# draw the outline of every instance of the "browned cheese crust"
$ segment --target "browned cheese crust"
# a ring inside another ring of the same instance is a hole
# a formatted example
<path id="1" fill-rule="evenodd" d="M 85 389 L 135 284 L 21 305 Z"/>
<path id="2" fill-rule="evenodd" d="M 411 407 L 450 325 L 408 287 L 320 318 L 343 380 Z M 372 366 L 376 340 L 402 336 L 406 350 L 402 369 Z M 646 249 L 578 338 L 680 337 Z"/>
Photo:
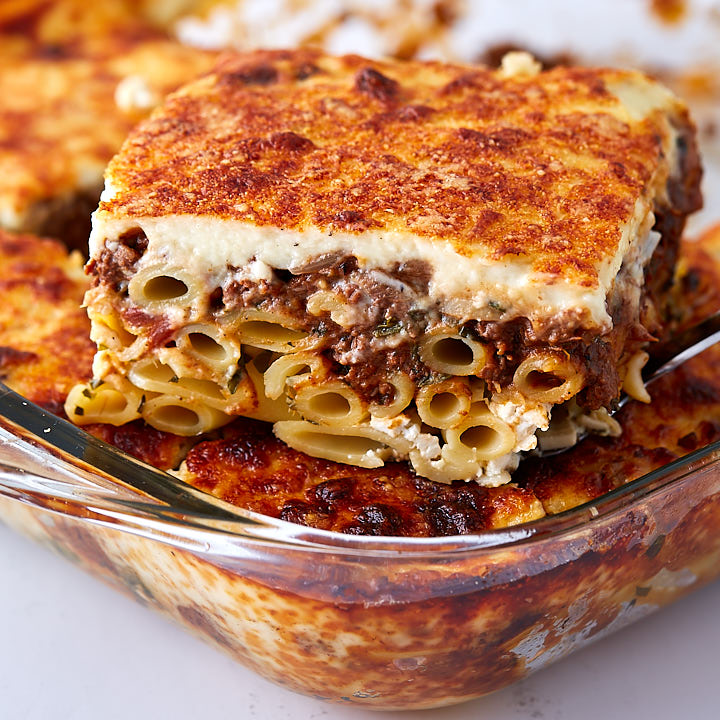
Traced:
<path id="1" fill-rule="evenodd" d="M 0 226 L 63 238 L 72 246 L 86 250 L 90 213 L 96 206 L 102 186 L 103 169 L 133 126 L 169 92 L 212 66 L 216 55 L 178 44 L 133 14 L 133 3 L 97 3 L 94 9 L 85 2 L 27 2 L 4 3 L 0 9 L 0 219 Z M 133 84 L 142 91 L 133 99 Z M 117 90 L 122 81 L 126 83 L 124 93 Z"/>
<path id="2" fill-rule="evenodd" d="M 560 456 L 544 460 L 525 460 L 511 485 L 486 489 L 473 482 L 444 485 L 416 477 L 404 464 L 396 463 L 379 470 L 368 470 L 312 458 L 286 447 L 272 435 L 269 426 L 242 419 L 224 429 L 222 437 L 201 442 L 188 452 L 190 440 L 155 431 L 138 422 L 118 428 L 90 425 L 90 431 L 130 453 L 163 468 L 177 467 L 184 456 L 183 479 L 239 506 L 311 526 L 350 533 L 419 536 L 469 533 L 516 524 L 574 507 L 720 437 L 720 381 L 715 370 L 720 359 L 720 349 L 715 347 L 651 388 L 655 399 L 651 405 L 629 404 L 619 417 L 625 429 L 622 438 L 590 438 Z M 87 282 L 58 243 L 29 236 L 15 236 L 0 232 L 0 374 L 13 388 L 52 411 L 61 413 L 64 394 L 73 384 L 89 377 L 93 346 L 87 338 L 88 321 L 79 304 Z M 720 225 L 697 242 L 684 244 L 677 296 L 684 309 L 680 323 L 690 323 L 720 307 Z"/>
<path id="3" fill-rule="evenodd" d="M 617 253 L 621 227 L 627 220 L 660 159 L 661 149 L 655 120 L 623 121 L 615 117 L 622 105 L 607 87 L 626 76 L 618 71 L 557 68 L 537 76 L 506 76 L 486 68 L 427 63 L 382 63 L 354 56 L 333 58 L 311 50 L 260 52 L 225 58 L 214 73 L 176 93 L 153 118 L 139 126 L 110 166 L 108 176 L 117 195 L 100 206 L 118 216 L 207 215 L 300 230 L 313 226 L 326 231 L 401 231 L 448 241 L 464 255 L 486 254 L 496 260 L 525 254 L 535 270 L 595 288 L 598 262 Z M 683 214 L 699 203 L 696 187 L 681 197 Z M 680 112 L 675 121 L 687 130 L 690 121 Z"/>
<path id="4" fill-rule="evenodd" d="M 14 235 L 0 231 L 0 378 L 27 398 L 60 415 L 66 395 L 73 385 L 86 374 L 96 348 L 88 337 L 90 326 L 86 313 L 78 301 L 82 296 L 86 283 L 82 269 L 82 259 L 78 256 L 68 256 L 65 248 L 55 241 L 27 235 Z"/>

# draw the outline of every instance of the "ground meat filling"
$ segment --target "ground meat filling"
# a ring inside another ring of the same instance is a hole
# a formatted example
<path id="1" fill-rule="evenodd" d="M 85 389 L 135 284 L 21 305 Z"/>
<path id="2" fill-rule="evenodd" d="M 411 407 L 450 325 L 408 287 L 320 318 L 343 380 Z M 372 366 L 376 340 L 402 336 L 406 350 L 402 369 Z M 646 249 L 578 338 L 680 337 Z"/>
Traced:
<path id="1" fill-rule="evenodd" d="M 442 324 L 457 328 L 461 335 L 486 343 L 494 350 L 480 376 L 496 390 L 509 385 L 519 364 L 534 351 L 548 348 L 547 342 L 538 341 L 527 317 L 505 321 L 473 321 L 460 325 L 456 319 L 443 315 L 438 308 L 421 306 L 426 297 L 430 269 L 420 263 L 400 265 L 387 272 L 361 269 L 354 257 L 344 257 L 323 268 L 297 275 L 287 273 L 266 281 L 239 280 L 226 286 L 222 298 L 224 308 L 251 307 L 291 316 L 301 323 L 303 330 L 322 336 L 323 354 L 333 362 L 334 372 L 369 402 L 391 402 L 392 395 L 381 380 L 398 371 L 406 372 L 419 386 L 443 379 L 421 362 L 417 349 L 418 340 L 431 327 Z M 577 397 L 578 403 L 588 409 L 611 405 L 618 395 L 620 381 L 618 366 L 652 337 L 638 319 L 629 315 L 628 305 L 618 301 L 612 331 L 602 338 L 575 338 L 551 345 L 566 354 L 586 376 L 586 386 Z M 327 312 L 314 317 L 306 312 L 306 299 L 319 290 L 331 290 L 342 296 L 355 310 L 353 324 L 347 329 L 332 321 Z M 672 257 L 672 253 L 662 253 L 666 260 Z"/>
<path id="2" fill-rule="evenodd" d="M 322 338 L 322 352 L 331 362 L 333 371 L 367 401 L 382 404 L 392 402 L 392 385 L 382 380 L 398 371 L 406 372 L 416 385 L 420 386 L 444 379 L 419 360 L 418 341 L 429 328 L 439 325 L 455 327 L 460 334 L 485 343 L 494 349 L 480 375 L 494 390 L 508 386 L 518 365 L 535 350 L 548 348 L 547 342 L 539 342 L 528 319 L 520 317 L 507 321 L 473 321 L 460 325 L 456 319 L 442 314 L 437 307 L 427 307 L 427 292 L 430 273 L 426 265 L 417 261 L 397 265 L 387 271 L 361 269 L 353 256 L 320 260 L 312 270 L 296 274 L 286 271 L 275 271 L 271 280 L 237 279 L 211 293 L 210 311 L 219 322 L 230 309 L 254 308 L 291 317 L 300 323 L 301 328 Z M 610 405 L 617 396 L 620 383 L 618 365 L 653 337 L 639 318 L 630 316 L 628 306 L 620 300 L 611 308 L 615 328 L 604 337 L 591 339 L 576 338 L 550 345 L 568 355 L 586 376 L 585 388 L 577 396 L 578 403 L 589 410 Z M 125 233 L 111 252 L 108 248 L 87 268 L 97 282 L 107 283 L 117 292 L 124 293 L 129 278 L 147 246 L 147 237 L 138 230 Z M 307 312 L 307 299 L 319 290 L 330 290 L 344 298 L 353 311 L 352 324 L 345 328 L 332 320 L 327 312 L 314 316 Z M 661 250 L 651 263 L 655 278 L 667 278 L 672 269 L 673 250 L 666 247 L 676 245 L 681 224 L 660 222 L 667 235 L 660 244 Z M 643 313 L 654 332 L 659 312 L 654 299 L 657 293 L 657 282 L 643 290 Z M 125 308 L 124 315 L 127 321 L 134 308 Z M 236 274 L 238 269 L 228 268 L 230 274 Z"/>
<path id="3" fill-rule="evenodd" d="M 148 244 L 148 238 L 141 228 L 132 228 L 121 235 L 112 250 L 106 246 L 102 251 L 97 259 L 91 259 L 86 267 L 86 273 L 92 277 L 94 285 L 102 283 L 111 287 L 115 293 L 125 293 L 130 279 L 140 259 L 146 251 Z"/>

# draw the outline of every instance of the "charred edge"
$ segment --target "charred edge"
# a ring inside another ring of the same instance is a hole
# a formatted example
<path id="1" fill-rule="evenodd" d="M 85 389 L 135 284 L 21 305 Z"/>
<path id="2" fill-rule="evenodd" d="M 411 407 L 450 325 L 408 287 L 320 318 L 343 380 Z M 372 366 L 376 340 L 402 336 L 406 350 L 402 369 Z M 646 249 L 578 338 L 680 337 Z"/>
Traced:
<path id="1" fill-rule="evenodd" d="M 373 98 L 382 102 L 387 102 L 393 100 L 398 96 L 400 88 L 399 84 L 394 80 L 383 75 L 372 68 L 364 68 L 357 73 L 355 79 L 355 89 Z"/>
<path id="2" fill-rule="evenodd" d="M 278 78 L 278 72 L 276 68 L 271 65 L 263 64 L 252 67 L 248 67 L 237 71 L 224 73 L 219 80 L 223 83 L 230 85 L 254 85 L 265 86 L 277 82 Z"/>

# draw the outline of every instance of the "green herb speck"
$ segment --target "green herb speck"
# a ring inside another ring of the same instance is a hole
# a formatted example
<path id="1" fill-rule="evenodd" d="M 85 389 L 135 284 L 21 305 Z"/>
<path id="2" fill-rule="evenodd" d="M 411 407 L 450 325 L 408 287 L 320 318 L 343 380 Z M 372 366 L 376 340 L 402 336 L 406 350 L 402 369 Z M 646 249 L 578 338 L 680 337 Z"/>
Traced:
<path id="1" fill-rule="evenodd" d="M 399 333 L 402 329 L 402 323 L 397 319 L 390 317 L 386 317 L 373 331 L 373 335 L 376 337 L 383 337 L 393 335 Z"/>
<path id="2" fill-rule="evenodd" d="M 243 370 L 239 368 L 233 375 L 230 379 L 228 383 L 228 390 L 230 394 L 234 394 L 238 387 L 243 375 Z"/>

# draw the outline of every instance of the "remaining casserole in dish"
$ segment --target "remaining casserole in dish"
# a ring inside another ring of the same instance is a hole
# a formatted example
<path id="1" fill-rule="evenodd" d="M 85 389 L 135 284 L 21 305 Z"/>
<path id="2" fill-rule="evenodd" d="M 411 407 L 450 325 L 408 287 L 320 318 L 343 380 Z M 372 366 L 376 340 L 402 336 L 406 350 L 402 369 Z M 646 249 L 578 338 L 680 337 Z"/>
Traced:
<path id="1" fill-rule="evenodd" d="M 102 185 L 103 170 L 132 127 L 169 92 L 212 66 L 215 54 L 180 45 L 155 28 L 135 18 L 133 9 L 117 2 L 99 3 L 93 8 L 82 2 L 58 3 L 24 1 L 4 4 L 0 11 L 0 171 L 0 227 L 16 231 L 27 231 L 59 237 L 86 253 L 90 213 L 96 208 Z"/>
<path id="2" fill-rule="evenodd" d="M 277 437 L 309 455 L 367 468 L 381 468 L 389 460 L 408 460 L 415 472 L 434 481 L 474 480 L 491 487 L 507 482 L 522 452 L 535 448 L 537 431 L 548 431 L 552 409 L 562 405 L 564 432 L 541 432 L 546 447 L 573 444 L 578 426 L 616 435 L 620 428 L 606 413 L 622 389 L 647 400 L 639 375 L 647 342 L 663 332 L 678 240 L 686 214 L 699 206 L 699 169 L 692 126 L 683 105 L 668 91 L 639 72 L 561 68 L 542 73 L 529 55 L 510 54 L 499 70 L 434 63 L 379 62 L 300 49 L 226 57 L 213 72 L 180 90 L 132 134 L 107 170 L 105 191 L 94 221 L 88 269 L 95 283 L 86 298 L 97 348 L 91 384 L 71 391 L 65 410 L 76 423 L 108 422 L 118 425 L 140 417 L 156 428 L 191 436 L 225 425 L 237 414 L 272 422 Z"/>

